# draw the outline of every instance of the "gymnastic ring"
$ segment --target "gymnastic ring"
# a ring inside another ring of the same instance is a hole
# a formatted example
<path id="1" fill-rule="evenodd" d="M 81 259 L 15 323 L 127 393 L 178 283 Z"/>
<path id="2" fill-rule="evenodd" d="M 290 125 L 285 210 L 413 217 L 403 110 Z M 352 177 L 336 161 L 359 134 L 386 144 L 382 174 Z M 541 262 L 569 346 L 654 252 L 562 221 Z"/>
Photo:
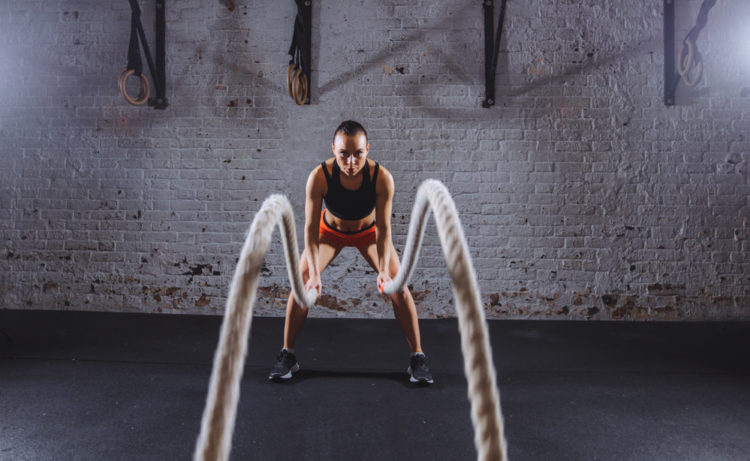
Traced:
<path id="1" fill-rule="evenodd" d="M 678 64 L 677 69 L 678 74 L 683 77 L 687 74 L 692 66 L 693 62 L 694 52 L 694 46 L 690 38 L 686 38 L 682 43 L 679 54 Z M 687 51 L 687 54 L 684 52 Z"/>
<path id="2" fill-rule="evenodd" d="M 694 59 L 695 77 L 690 81 L 689 75 L 689 71 L 682 76 L 683 81 L 687 86 L 692 87 L 696 85 L 700 80 L 702 76 L 703 65 L 702 61 L 702 57 L 700 57 L 700 54 L 696 54 L 697 59 Z"/>
<path id="3" fill-rule="evenodd" d="M 294 101 L 297 102 L 297 92 L 299 91 L 299 87 L 298 76 L 302 73 L 302 69 L 300 68 L 295 68 L 292 78 L 291 83 L 291 96 Z"/>
<path id="4" fill-rule="evenodd" d="M 141 86 L 139 94 L 136 98 L 131 97 L 127 92 L 126 87 L 126 80 L 136 72 L 132 69 L 124 69 L 118 78 L 118 83 L 121 94 L 123 95 L 127 102 L 133 105 L 141 105 L 148 100 L 150 93 L 150 86 L 147 77 L 142 73 L 140 74 L 141 82 Z"/>
<path id="5" fill-rule="evenodd" d="M 304 105 L 307 99 L 308 91 L 308 85 L 307 78 L 306 74 L 300 68 L 295 74 L 292 85 L 293 93 L 293 97 L 297 105 Z"/>
<path id="6" fill-rule="evenodd" d="M 308 92 L 309 88 L 306 74 L 304 72 L 299 75 L 297 79 L 298 83 L 298 90 L 299 90 L 297 95 L 300 99 L 295 99 L 295 102 L 299 105 L 304 105 L 308 98 Z"/>
<path id="7" fill-rule="evenodd" d="M 293 79 L 294 77 L 294 73 L 297 68 L 296 66 L 297 65 L 292 62 L 290 62 L 287 72 L 287 84 L 289 95 L 290 97 L 294 98 L 292 86 Z"/>
<path id="8" fill-rule="evenodd" d="M 141 89 L 138 98 L 133 98 L 128 95 L 126 89 L 126 82 L 128 77 L 134 74 L 133 70 L 124 69 L 118 78 L 118 85 L 121 92 L 127 101 L 131 104 L 138 105 L 143 104 L 147 100 L 150 93 L 150 87 L 147 79 L 144 74 L 140 74 L 141 80 Z"/>
<path id="9" fill-rule="evenodd" d="M 307 102 L 309 95 L 309 86 L 307 76 L 304 72 L 297 78 L 300 82 L 301 88 L 301 100 L 298 104 L 303 105 Z"/>

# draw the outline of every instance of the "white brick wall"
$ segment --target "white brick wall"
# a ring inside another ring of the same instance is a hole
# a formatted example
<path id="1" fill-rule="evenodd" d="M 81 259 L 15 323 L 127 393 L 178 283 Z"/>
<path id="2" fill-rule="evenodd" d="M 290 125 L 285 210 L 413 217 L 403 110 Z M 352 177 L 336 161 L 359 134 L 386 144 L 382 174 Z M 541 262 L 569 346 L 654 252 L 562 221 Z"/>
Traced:
<path id="1" fill-rule="evenodd" d="M 509 2 L 497 76 L 497 107 L 482 109 L 484 64 L 482 7 L 478 0 L 314 2 L 312 105 L 298 108 L 286 95 L 285 78 L 294 7 L 292 1 L 238 2 L 194 0 L 167 3 L 168 110 L 129 106 L 117 92 L 116 79 L 126 60 L 130 14 L 127 2 L 0 0 L 0 237 L 0 307 L 221 314 L 228 285 L 248 225 L 266 195 L 280 191 L 292 199 L 301 231 L 305 179 L 310 169 L 328 156 L 331 132 L 342 119 L 354 118 L 369 128 L 373 157 L 394 172 L 396 187 L 393 226 L 395 246 L 403 248 L 416 186 L 426 178 L 440 178 L 452 192 L 462 218 L 490 318 L 622 319 L 750 319 L 750 182 L 750 59 L 747 2 L 717 3 L 697 44 L 704 57 L 704 79 L 696 88 L 679 87 L 676 107 L 663 106 L 662 1 Z M 375 275 L 354 251 L 346 250 L 324 274 L 324 299 L 312 316 L 391 317 L 390 307 L 375 294 Z M 451 288 L 434 227 L 431 223 L 412 286 L 422 317 L 453 316 Z M 257 313 L 282 316 L 288 283 L 278 238 L 266 260 Z M 694 23 L 701 1 L 691 0 L 677 4 L 677 41 Z M 141 1 L 148 36 L 153 34 L 153 1 Z"/>

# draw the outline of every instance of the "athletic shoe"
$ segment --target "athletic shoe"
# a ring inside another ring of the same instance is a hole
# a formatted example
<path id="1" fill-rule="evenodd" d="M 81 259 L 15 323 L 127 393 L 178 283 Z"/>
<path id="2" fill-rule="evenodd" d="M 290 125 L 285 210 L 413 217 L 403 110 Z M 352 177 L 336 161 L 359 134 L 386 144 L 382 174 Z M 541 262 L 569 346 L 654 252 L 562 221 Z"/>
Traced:
<path id="1" fill-rule="evenodd" d="M 410 376 L 410 382 L 423 385 L 433 384 L 433 379 L 429 368 L 426 362 L 426 356 L 422 353 L 417 353 L 416 355 L 412 356 L 409 368 L 407 370 Z"/>
<path id="2" fill-rule="evenodd" d="M 270 380 L 278 381 L 287 380 L 292 378 L 293 373 L 297 372 L 300 368 L 295 355 L 287 350 L 282 348 L 281 351 L 277 354 L 275 363 L 269 375 Z"/>

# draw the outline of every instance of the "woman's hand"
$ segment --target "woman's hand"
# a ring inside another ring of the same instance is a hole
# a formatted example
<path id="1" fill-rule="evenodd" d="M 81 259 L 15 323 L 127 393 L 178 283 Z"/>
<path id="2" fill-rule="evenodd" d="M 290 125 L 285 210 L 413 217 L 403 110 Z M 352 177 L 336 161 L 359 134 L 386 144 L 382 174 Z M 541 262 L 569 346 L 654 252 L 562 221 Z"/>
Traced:
<path id="1" fill-rule="evenodd" d="M 317 297 L 320 297 L 322 288 L 321 278 L 320 273 L 316 274 L 311 274 L 308 280 L 305 285 L 305 290 L 306 292 L 312 289 L 315 289 L 317 293 Z"/>
<path id="2" fill-rule="evenodd" d="M 377 283 L 378 291 L 382 294 L 384 294 L 384 288 L 386 283 L 392 280 L 388 272 L 380 272 L 378 275 L 377 279 Z"/>

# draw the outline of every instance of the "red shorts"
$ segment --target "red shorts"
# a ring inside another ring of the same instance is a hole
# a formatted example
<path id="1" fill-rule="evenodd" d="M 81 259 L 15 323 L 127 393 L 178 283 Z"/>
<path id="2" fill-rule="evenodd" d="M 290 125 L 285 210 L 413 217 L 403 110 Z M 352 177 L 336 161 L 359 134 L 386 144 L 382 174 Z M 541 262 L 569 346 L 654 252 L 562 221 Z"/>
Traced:
<path id="1" fill-rule="evenodd" d="M 337 250 L 349 246 L 355 247 L 361 251 L 371 244 L 376 243 L 376 228 L 374 223 L 369 227 L 361 231 L 350 233 L 344 232 L 331 228 L 326 222 L 324 218 L 326 211 L 324 208 L 320 218 L 320 236 L 325 236 L 333 245 Z"/>

